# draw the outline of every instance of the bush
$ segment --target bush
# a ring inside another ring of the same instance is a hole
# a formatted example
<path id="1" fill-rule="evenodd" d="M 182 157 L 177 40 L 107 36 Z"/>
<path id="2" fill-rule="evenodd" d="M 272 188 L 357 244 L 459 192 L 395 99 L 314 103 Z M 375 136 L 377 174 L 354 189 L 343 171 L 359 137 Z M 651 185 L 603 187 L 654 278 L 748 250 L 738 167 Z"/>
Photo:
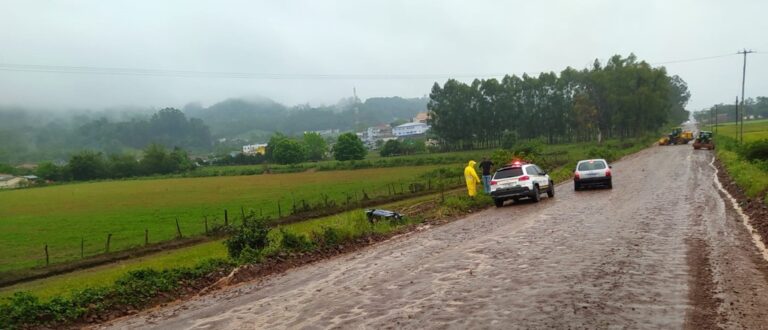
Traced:
<path id="1" fill-rule="evenodd" d="M 514 155 L 511 151 L 502 149 L 496 149 L 491 155 L 491 160 L 495 165 L 496 169 L 509 163 L 514 159 Z"/>
<path id="2" fill-rule="evenodd" d="M 592 158 L 600 158 L 604 159 L 609 162 L 613 161 L 616 157 L 616 153 L 614 151 L 604 147 L 592 147 L 587 153 L 587 157 Z"/>
<path id="3" fill-rule="evenodd" d="M 471 210 L 483 208 L 492 204 L 492 200 L 491 197 L 483 194 L 479 194 L 473 198 L 466 196 L 450 196 L 445 198 L 442 207 L 442 213 L 445 215 L 452 215 L 465 213 Z"/>
<path id="4" fill-rule="evenodd" d="M 289 232 L 281 228 L 280 230 L 281 236 L 281 247 L 287 251 L 309 251 L 313 249 L 314 245 L 308 238 L 303 235 Z"/>
<path id="5" fill-rule="evenodd" d="M 501 140 L 501 144 L 502 148 L 506 149 L 510 149 L 514 148 L 517 143 L 518 139 L 516 131 L 505 131 L 503 135 Z"/>
<path id="6" fill-rule="evenodd" d="M 768 138 L 759 140 L 744 144 L 740 151 L 741 156 L 750 161 L 768 161 Z"/>
<path id="7" fill-rule="evenodd" d="M 516 154 L 520 154 L 526 157 L 530 157 L 531 156 L 536 157 L 541 155 L 543 147 L 541 143 L 537 141 L 531 141 L 520 144 L 516 149 Z"/>
<path id="8" fill-rule="evenodd" d="M 362 160 L 366 156 L 367 152 L 361 140 L 353 133 L 344 133 L 339 136 L 336 144 L 333 149 L 334 158 L 339 161 L 350 160 Z"/>
<path id="9" fill-rule="evenodd" d="M 78 320 L 88 315 L 102 315 L 107 312 L 126 309 L 126 307 L 142 307 L 164 293 L 172 296 L 185 281 L 191 281 L 206 277 L 217 271 L 229 271 L 234 265 L 229 261 L 221 259 L 211 259 L 202 262 L 194 267 L 185 267 L 165 270 L 143 269 L 132 271 L 118 278 L 115 283 L 107 287 L 90 288 L 72 293 L 69 298 L 55 297 L 49 301 L 42 301 L 27 292 L 17 292 L 4 303 L 0 305 L 0 328 L 60 328 L 63 324 Z"/>
<path id="10" fill-rule="evenodd" d="M 237 264 L 242 265 L 259 263 L 263 262 L 265 257 L 265 253 L 263 249 L 259 250 L 256 250 L 248 246 L 246 246 L 240 253 L 236 260 Z"/>
<path id="11" fill-rule="evenodd" d="M 284 139 L 279 141 L 272 151 L 272 157 L 274 161 L 280 164 L 296 164 L 300 163 L 305 160 L 306 156 L 306 151 L 304 146 L 298 142 L 288 139 Z"/>
<path id="12" fill-rule="evenodd" d="M 267 247 L 269 243 L 268 232 L 269 234 L 269 228 L 264 219 L 257 219 L 248 222 L 240 228 L 235 229 L 233 235 L 224 241 L 228 251 L 229 256 L 234 259 L 238 259 L 242 251 L 247 247 L 248 247 L 256 251 L 260 251 Z"/>
<path id="13" fill-rule="evenodd" d="M 323 227 L 320 233 L 312 232 L 312 241 L 316 246 L 331 247 L 338 245 L 343 242 L 344 238 L 342 234 L 338 229 L 331 227 Z"/>
<path id="14" fill-rule="evenodd" d="M 387 157 L 391 156 L 398 155 L 401 153 L 401 145 L 399 141 L 397 140 L 390 140 L 385 143 L 384 144 L 380 151 L 380 155 L 383 157 Z"/>

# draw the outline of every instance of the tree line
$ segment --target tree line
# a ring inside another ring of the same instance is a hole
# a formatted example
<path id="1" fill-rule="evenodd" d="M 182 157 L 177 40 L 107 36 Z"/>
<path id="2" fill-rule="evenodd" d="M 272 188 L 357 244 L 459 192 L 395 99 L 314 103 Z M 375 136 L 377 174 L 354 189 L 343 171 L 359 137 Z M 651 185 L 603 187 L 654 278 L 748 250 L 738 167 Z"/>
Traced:
<path id="1" fill-rule="evenodd" d="M 101 152 L 86 150 L 81 151 L 71 156 L 66 165 L 58 165 L 51 162 L 40 163 L 35 171 L 36 175 L 44 180 L 61 181 L 82 181 L 104 179 L 114 179 L 185 172 L 193 169 L 196 165 L 190 160 L 186 151 L 178 147 L 168 150 L 163 145 L 152 143 L 143 150 L 143 156 L 139 159 L 130 154 L 116 154 L 106 155 Z"/>
<path id="2" fill-rule="evenodd" d="M 307 132 L 300 138 L 290 137 L 278 132 L 271 136 L 265 150 L 265 154 L 255 154 L 249 155 L 241 153 L 222 157 L 214 162 L 218 165 L 249 165 L 266 163 L 287 164 L 295 164 L 307 161 L 319 161 L 327 159 L 332 156 L 336 160 L 342 161 L 351 160 L 363 160 L 368 152 L 362 141 L 353 133 L 343 133 L 334 141 L 332 147 L 319 133 Z"/>
<path id="3" fill-rule="evenodd" d="M 719 122 L 731 122 L 736 120 L 737 116 L 736 112 L 737 108 L 734 99 L 734 103 L 728 104 L 720 103 L 712 106 L 702 111 L 698 111 L 693 114 L 697 121 L 709 124 L 709 122 L 714 120 L 715 109 L 716 109 Z M 744 103 L 745 113 L 748 116 L 753 116 L 756 118 L 768 118 L 768 97 L 760 96 L 755 98 L 746 98 Z"/>
<path id="4" fill-rule="evenodd" d="M 299 136 L 304 132 L 330 129 L 351 130 L 394 121 L 405 122 L 420 112 L 426 111 L 427 98 L 376 97 L 362 101 L 355 97 L 340 100 L 337 104 L 325 106 L 300 105 L 289 107 L 267 99 L 257 100 L 229 99 L 207 107 L 190 103 L 181 110 L 170 108 L 159 110 L 138 108 L 113 109 L 101 111 L 48 111 L 0 106 L 0 162 L 19 163 L 46 160 L 63 160 L 83 149 L 100 151 L 106 154 L 118 154 L 142 149 L 151 143 L 158 143 L 170 148 L 177 146 L 195 153 L 210 153 L 225 154 L 238 149 L 244 144 L 265 142 L 276 132 Z"/>
<path id="5" fill-rule="evenodd" d="M 66 160 L 70 155 L 85 149 L 98 151 L 108 154 L 118 154 L 140 150 L 152 143 L 157 143 L 169 148 L 177 146 L 191 151 L 204 152 L 211 151 L 213 140 L 209 128 L 199 119 L 189 118 L 179 110 L 170 108 L 149 112 L 134 109 L 121 111 L 90 113 L 37 112 L 18 108 L 0 107 L 0 162 L 16 163 L 46 160 Z"/>
<path id="6" fill-rule="evenodd" d="M 476 79 L 469 84 L 450 79 L 441 86 L 437 83 L 433 85 L 428 105 L 431 129 L 445 149 L 464 149 L 478 147 L 494 147 L 513 144 L 519 139 L 540 139 L 547 143 L 598 141 L 610 138 L 622 138 L 635 137 L 656 131 L 667 122 L 683 122 L 690 114 L 684 109 L 690 96 L 686 83 L 679 76 L 669 76 L 664 67 L 655 68 L 631 54 L 627 58 L 617 55 L 612 57 L 603 65 L 596 59 L 592 67 L 580 71 L 569 67 L 558 74 L 552 72 L 542 73 L 535 77 L 525 74 L 521 77 L 508 75 L 501 79 Z"/>
<path id="7" fill-rule="evenodd" d="M 141 119 L 119 122 L 111 122 L 104 118 L 99 119 L 88 122 L 78 128 L 77 133 L 81 140 L 81 148 L 104 150 L 111 152 L 118 152 L 125 148 L 141 149 L 152 143 L 160 144 L 166 147 L 172 147 L 177 146 L 183 148 L 197 150 L 209 150 L 212 145 L 212 137 L 209 129 L 201 119 L 193 118 L 188 119 L 182 111 L 172 108 L 165 108 L 155 113 L 147 120 Z"/>

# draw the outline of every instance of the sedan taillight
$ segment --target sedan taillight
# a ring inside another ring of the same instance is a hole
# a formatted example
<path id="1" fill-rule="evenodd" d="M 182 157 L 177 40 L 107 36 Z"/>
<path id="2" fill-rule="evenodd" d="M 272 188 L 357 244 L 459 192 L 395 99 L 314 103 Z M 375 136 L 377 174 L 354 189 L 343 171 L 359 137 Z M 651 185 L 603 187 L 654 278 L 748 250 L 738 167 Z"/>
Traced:
<path id="1" fill-rule="evenodd" d="M 518 178 L 518 181 L 525 181 L 530 179 L 530 177 L 528 176 L 522 176 Z"/>
<path id="2" fill-rule="evenodd" d="M 574 179 L 576 180 L 580 179 L 580 176 L 578 171 L 575 171 L 574 174 Z"/>
<path id="3" fill-rule="evenodd" d="M 611 170 L 609 169 L 608 168 L 605 172 L 605 176 L 607 177 L 611 177 Z"/>
<path id="4" fill-rule="evenodd" d="M 491 183 L 489 184 L 493 185 L 497 185 L 498 182 L 494 180 L 493 180 L 489 182 Z"/>

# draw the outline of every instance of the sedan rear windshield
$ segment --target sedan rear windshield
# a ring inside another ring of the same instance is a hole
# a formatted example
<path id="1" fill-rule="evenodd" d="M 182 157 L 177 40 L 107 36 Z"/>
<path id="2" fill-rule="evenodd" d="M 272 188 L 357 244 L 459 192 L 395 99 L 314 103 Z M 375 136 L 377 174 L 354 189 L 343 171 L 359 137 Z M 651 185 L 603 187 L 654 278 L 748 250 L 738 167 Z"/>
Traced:
<path id="1" fill-rule="evenodd" d="M 599 170 L 604 169 L 606 168 L 606 164 L 602 161 L 595 161 L 593 162 L 583 162 L 579 164 L 577 169 L 580 171 L 584 171 Z"/>
<path id="2" fill-rule="evenodd" d="M 505 168 L 498 170 L 494 176 L 494 179 L 503 179 L 507 178 L 520 176 L 524 174 L 522 168 L 518 167 L 513 167 L 511 168 Z"/>

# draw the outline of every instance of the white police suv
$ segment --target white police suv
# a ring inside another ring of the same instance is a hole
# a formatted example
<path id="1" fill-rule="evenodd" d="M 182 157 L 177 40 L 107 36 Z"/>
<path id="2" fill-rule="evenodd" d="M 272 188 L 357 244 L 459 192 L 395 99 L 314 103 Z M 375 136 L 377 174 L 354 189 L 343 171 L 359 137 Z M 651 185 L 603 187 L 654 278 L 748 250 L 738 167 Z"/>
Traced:
<path id="1" fill-rule="evenodd" d="M 546 192 L 549 197 L 554 197 L 554 184 L 546 172 L 534 164 L 530 164 L 518 161 L 498 169 L 495 173 L 491 181 L 491 195 L 497 208 L 503 206 L 505 200 L 511 199 L 517 201 L 522 198 L 531 198 L 534 202 L 538 202 L 542 193 Z"/>

